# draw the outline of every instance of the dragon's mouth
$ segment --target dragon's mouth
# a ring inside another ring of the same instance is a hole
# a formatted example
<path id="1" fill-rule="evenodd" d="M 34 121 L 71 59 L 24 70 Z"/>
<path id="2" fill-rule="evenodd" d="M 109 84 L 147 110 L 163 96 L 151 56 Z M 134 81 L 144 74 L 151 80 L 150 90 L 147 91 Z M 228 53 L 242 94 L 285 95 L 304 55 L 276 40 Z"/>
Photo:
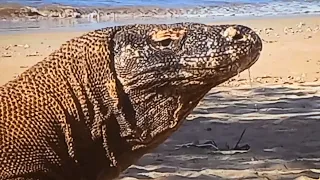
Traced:
<path id="1" fill-rule="evenodd" d="M 257 62 L 260 57 L 261 53 L 260 52 L 256 52 L 258 53 L 255 53 L 252 59 L 253 59 L 250 64 L 250 66 L 254 64 L 256 62 Z"/>
<path id="2" fill-rule="evenodd" d="M 257 52 L 252 55 L 247 57 L 247 58 L 246 62 L 241 65 L 241 62 L 240 65 L 239 70 L 242 71 L 248 69 L 257 62 L 260 56 L 260 54 L 261 53 Z"/>
<path id="3" fill-rule="evenodd" d="M 250 62 L 248 66 L 248 68 L 252 66 L 253 64 L 257 62 L 260 57 L 262 49 L 262 41 L 259 36 L 255 33 L 254 34 L 255 39 L 254 43 L 251 48 L 251 57 Z"/>
<path id="4" fill-rule="evenodd" d="M 257 62 L 260 57 L 261 53 L 261 51 L 256 51 L 250 56 L 250 60 L 247 68 L 251 67 L 251 66 Z"/>

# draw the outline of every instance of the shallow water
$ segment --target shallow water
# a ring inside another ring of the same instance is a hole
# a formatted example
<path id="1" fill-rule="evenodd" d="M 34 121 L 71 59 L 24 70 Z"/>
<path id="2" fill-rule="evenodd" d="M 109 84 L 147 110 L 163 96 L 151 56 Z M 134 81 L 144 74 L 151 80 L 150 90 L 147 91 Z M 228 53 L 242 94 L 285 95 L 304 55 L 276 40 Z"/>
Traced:
<path id="1" fill-rule="evenodd" d="M 152 5 L 163 6 L 182 5 L 180 6 L 187 5 L 191 5 L 195 6 L 202 5 L 219 5 L 229 3 L 261 3 L 272 2 L 275 0 L 219 0 L 173 0 L 175 1 L 169 0 L 0 0 L 0 2 L 15 3 L 17 3 L 25 5 L 42 5 L 59 4 L 75 6 L 125 6 L 129 5 L 140 6 L 147 6 Z"/>

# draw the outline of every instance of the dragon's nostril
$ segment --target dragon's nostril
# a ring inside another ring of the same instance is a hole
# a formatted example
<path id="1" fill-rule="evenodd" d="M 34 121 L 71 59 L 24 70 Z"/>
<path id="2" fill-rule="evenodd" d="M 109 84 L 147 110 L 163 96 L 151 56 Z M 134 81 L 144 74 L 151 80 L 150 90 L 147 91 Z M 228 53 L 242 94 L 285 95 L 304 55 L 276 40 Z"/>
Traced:
<path id="1" fill-rule="evenodd" d="M 243 35 L 239 33 L 237 33 L 234 37 L 233 35 L 233 40 L 239 40 L 243 38 Z"/>

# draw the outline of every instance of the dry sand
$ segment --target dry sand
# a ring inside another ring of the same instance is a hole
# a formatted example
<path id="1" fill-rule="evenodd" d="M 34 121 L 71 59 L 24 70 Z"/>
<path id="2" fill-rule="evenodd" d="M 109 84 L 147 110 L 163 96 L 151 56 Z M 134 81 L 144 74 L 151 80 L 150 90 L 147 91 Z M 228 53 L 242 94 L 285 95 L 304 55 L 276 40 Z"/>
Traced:
<path id="1" fill-rule="evenodd" d="M 243 21 L 223 22 L 227 23 L 241 23 L 257 29 L 264 40 L 264 48 L 261 58 L 251 69 L 251 84 L 248 77 L 247 71 L 211 91 L 188 118 L 181 128 L 153 153 L 146 155 L 135 165 L 130 168 L 122 175 L 122 179 L 220 179 L 302 179 L 308 177 L 317 179 L 320 175 L 320 135 L 319 131 L 320 103 L 320 73 L 320 17 L 309 17 L 279 18 Z M 82 34 L 83 32 L 51 32 L 49 33 L 39 33 L 8 35 L 0 35 L 0 85 L 12 79 L 27 68 L 42 59 L 68 39 Z M 196 141 L 213 140 L 217 143 L 219 147 L 224 147 L 226 143 L 233 147 L 245 127 L 246 131 L 241 144 L 248 144 L 252 147 L 249 152 L 230 155 L 213 154 L 211 149 L 193 147 L 176 149 L 177 145 Z"/>

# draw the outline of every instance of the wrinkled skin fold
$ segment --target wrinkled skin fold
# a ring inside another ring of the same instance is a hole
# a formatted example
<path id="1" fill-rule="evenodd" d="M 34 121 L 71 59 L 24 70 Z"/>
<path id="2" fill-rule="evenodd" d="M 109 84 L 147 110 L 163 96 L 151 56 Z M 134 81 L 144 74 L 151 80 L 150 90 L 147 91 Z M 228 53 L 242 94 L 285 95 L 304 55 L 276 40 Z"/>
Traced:
<path id="1" fill-rule="evenodd" d="M 32 179 L 82 180 L 103 179 L 110 180 L 118 177 L 120 173 L 163 142 L 178 129 L 183 121 L 204 96 L 211 89 L 252 66 L 259 58 L 262 48 L 262 42 L 258 35 L 248 27 L 240 25 L 209 25 L 193 23 L 178 23 L 174 24 L 142 24 L 112 27 L 89 32 L 67 42 L 43 60 L 24 72 L 17 78 L 0 87 L 0 179 Z"/>

